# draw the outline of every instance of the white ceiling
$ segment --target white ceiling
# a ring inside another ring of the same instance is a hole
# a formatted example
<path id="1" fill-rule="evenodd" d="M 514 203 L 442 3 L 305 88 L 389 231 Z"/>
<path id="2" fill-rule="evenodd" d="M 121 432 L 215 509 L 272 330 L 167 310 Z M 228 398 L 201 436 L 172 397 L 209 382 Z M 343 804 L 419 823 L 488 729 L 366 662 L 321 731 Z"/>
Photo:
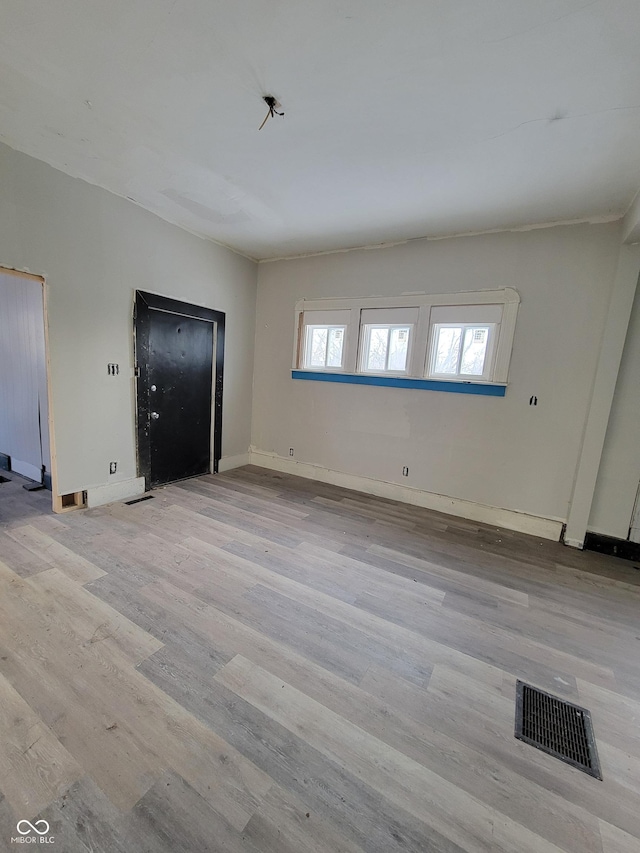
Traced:
<path id="1" fill-rule="evenodd" d="M 640 2 L 633 0 L 212 0 L 0 0 L 0 140 L 64 171 L 132 199 L 166 219 L 259 259 L 406 239 L 624 214 L 640 186 Z M 277 95 L 286 113 L 257 130 L 266 112 L 262 95 Z"/>

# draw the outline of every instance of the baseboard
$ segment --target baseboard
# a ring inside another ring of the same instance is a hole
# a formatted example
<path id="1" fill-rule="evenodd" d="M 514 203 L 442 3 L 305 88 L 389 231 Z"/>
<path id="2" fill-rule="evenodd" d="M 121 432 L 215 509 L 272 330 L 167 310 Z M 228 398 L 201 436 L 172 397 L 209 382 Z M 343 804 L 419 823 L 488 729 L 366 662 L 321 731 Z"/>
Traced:
<path id="1" fill-rule="evenodd" d="M 23 475 L 37 482 L 41 481 L 47 490 L 52 491 L 52 477 L 50 472 L 40 470 L 37 476 L 32 476 L 39 470 L 32 466 L 28 466 L 29 473 Z M 19 469 L 24 464 L 17 461 L 18 469 L 12 468 L 12 458 L 9 454 L 0 453 L 0 470 L 12 471 L 13 470 L 20 474 L 22 473 Z"/>
<path id="2" fill-rule="evenodd" d="M 36 466 L 30 463 L 19 460 L 12 456 L 11 461 L 11 470 L 35 482 L 40 483 L 42 480 L 42 471 L 41 467 Z"/>
<path id="3" fill-rule="evenodd" d="M 604 535 L 591 532 L 587 532 L 584 542 L 584 549 L 636 562 L 640 562 L 640 544 L 632 541 Z"/>
<path id="4" fill-rule="evenodd" d="M 425 491 L 402 485 L 372 479 L 329 469 L 314 464 L 294 461 L 256 448 L 250 448 L 250 464 L 319 481 L 397 501 L 414 505 L 494 526 L 529 534 L 558 542 L 564 525 L 561 521 L 481 504 Z"/>
<path id="5" fill-rule="evenodd" d="M 87 489 L 87 506 L 91 508 L 114 502 L 121 501 L 142 495 L 145 491 L 145 481 L 144 477 L 140 477 L 117 482 L 118 483 L 108 484 Z"/>
<path id="6" fill-rule="evenodd" d="M 250 464 L 250 455 L 248 451 L 246 453 L 222 457 L 219 461 L 218 470 L 220 473 Z"/>

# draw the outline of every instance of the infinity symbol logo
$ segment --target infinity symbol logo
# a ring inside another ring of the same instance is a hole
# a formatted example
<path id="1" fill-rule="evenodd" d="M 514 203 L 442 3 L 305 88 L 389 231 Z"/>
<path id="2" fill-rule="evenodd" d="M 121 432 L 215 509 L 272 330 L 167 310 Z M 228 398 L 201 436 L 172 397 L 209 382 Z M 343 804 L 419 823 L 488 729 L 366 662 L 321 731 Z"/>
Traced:
<path id="1" fill-rule="evenodd" d="M 19 821 L 16 827 L 17 831 L 22 835 L 26 835 L 32 832 L 42 836 L 48 834 L 50 828 L 49 824 L 46 820 L 42 819 L 33 824 L 29 821 L 24 819 Z M 44 827 L 43 829 L 39 829 L 40 825 Z M 26 828 L 20 828 L 26 826 Z"/>

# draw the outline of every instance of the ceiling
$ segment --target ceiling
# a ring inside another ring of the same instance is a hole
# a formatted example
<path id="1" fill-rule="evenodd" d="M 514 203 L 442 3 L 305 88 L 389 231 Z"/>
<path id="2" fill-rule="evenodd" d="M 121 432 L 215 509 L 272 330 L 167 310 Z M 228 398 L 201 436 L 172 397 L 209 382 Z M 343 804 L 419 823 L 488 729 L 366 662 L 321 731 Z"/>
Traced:
<path id="1" fill-rule="evenodd" d="M 634 0 L 199 0 L 0 0 L 0 141 L 67 172 L 133 200 L 167 220 L 259 259 L 431 236 L 624 215 L 640 186 L 640 2 Z M 269 119 L 261 131 L 267 93 L 279 98 L 287 115 Z"/>

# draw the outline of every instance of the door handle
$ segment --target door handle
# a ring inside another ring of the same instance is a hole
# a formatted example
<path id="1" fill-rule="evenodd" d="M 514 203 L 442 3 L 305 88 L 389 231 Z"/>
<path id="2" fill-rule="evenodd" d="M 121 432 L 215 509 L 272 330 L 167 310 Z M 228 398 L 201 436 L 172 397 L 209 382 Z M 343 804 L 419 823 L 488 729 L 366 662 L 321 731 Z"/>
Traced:
<path id="1" fill-rule="evenodd" d="M 156 412 L 151 412 L 151 418 L 155 420 L 159 419 L 160 415 Z"/>

